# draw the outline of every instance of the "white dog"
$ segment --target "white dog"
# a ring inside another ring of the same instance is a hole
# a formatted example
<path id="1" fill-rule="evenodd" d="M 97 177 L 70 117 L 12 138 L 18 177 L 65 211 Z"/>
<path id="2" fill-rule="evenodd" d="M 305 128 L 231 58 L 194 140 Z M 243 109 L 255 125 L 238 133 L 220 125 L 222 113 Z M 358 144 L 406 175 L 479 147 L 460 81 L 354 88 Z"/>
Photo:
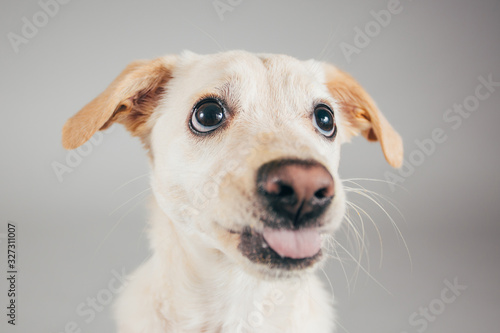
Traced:
<path id="1" fill-rule="evenodd" d="M 331 65 L 312 60 L 300 61 L 288 56 L 233 51 L 211 55 L 202 55 L 186 52 L 178 56 L 167 56 L 148 61 L 134 61 L 98 96 L 67 122 L 63 130 L 64 148 L 73 149 L 85 143 L 95 133 L 118 121 L 143 142 L 151 160 L 154 201 L 149 235 L 153 256 L 130 277 L 130 282 L 118 301 L 116 314 L 119 333 L 210 332 L 333 332 L 335 324 L 331 296 L 324 291 L 314 271 L 325 259 L 326 235 L 331 235 L 342 221 L 345 208 L 345 194 L 337 171 L 341 144 L 360 133 L 369 140 L 379 141 L 389 165 L 399 167 L 403 157 L 402 141 L 368 95 L 353 78 Z"/>

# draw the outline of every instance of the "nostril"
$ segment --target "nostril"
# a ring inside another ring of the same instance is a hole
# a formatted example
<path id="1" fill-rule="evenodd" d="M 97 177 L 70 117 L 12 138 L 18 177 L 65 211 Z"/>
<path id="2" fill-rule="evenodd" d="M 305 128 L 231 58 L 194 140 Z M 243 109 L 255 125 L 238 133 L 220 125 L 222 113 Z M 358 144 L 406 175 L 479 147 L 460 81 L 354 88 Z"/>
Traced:
<path id="1" fill-rule="evenodd" d="M 280 183 L 279 185 L 278 183 L 279 189 L 279 190 L 277 194 L 275 195 L 282 197 L 286 197 L 294 195 L 294 189 L 290 186 L 286 184 Z"/>
<path id="2" fill-rule="evenodd" d="M 323 188 L 319 190 L 318 190 L 314 193 L 314 197 L 316 197 L 318 199 L 322 199 L 326 197 L 327 188 Z"/>
<path id="3" fill-rule="evenodd" d="M 332 198 L 334 195 L 334 188 L 333 184 L 332 184 L 321 188 L 314 192 L 313 197 L 317 199 L 323 199 Z"/>

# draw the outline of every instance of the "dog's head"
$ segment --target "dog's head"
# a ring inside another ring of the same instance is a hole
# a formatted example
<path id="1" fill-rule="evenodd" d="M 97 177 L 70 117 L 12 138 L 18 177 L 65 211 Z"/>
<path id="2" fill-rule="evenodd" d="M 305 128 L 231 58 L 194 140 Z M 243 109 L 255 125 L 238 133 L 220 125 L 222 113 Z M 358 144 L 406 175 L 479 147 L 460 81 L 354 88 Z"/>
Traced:
<path id="1" fill-rule="evenodd" d="M 311 60 L 303 62 L 287 56 L 234 51 L 212 55 L 198 55 L 186 52 L 179 56 L 168 56 L 149 61 L 138 61 L 129 65 L 107 89 L 68 121 L 63 130 L 63 143 L 66 148 L 73 149 L 85 143 L 96 131 L 105 129 L 115 122 L 121 123 L 135 136 L 140 137 L 150 155 L 153 170 L 152 185 L 157 203 L 178 229 L 185 233 L 195 233 L 230 260 L 239 263 L 249 272 L 273 276 L 305 271 L 322 260 L 323 234 L 330 233 L 338 227 L 344 215 L 345 197 L 338 173 L 340 145 L 360 133 L 369 140 L 379 141 L 388 163 L 397 167 L 402 163 L 402 143 L 400 138 L 377 108 L 374 102 L 352 77 L 331 65 Z"/>

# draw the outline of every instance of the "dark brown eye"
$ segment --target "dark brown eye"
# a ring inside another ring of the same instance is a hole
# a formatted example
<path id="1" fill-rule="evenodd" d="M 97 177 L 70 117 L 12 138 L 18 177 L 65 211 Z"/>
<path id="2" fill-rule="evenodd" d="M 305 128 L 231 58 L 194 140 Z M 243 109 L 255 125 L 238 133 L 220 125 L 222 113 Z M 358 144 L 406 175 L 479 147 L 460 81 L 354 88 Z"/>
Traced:
<path id="1" fill-rule="evenodd" d="M 225 113 L 223 108 L 219 102 L 214 99 L 207 99 L 200 102 L 195 106 L 191 119 L 191 125 L 193 129 L 197 132 L 203 133 L 207 133 L 212 131 L 219 127 L 224 121 L 225 117 Z"/>
<path id="2" fill-rule="evenodd" d="M 325 105 L 317 105 L 314 111 L 313 120 L 313 124 L 318 131 L 326 137 L 333 137 L 336 133 L 336 126 L 334 117 L 333 112 L 330 108 Z"/>

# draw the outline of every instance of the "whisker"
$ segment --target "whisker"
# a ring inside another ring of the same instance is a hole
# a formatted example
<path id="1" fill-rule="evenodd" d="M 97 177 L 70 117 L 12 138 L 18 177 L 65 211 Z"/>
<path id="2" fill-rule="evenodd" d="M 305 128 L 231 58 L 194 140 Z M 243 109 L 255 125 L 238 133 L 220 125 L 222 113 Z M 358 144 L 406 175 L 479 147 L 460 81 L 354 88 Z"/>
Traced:
<path id="1" fill-rule="evenodd" d="M 335 324 L 339 327 L 344 331 L 348 333 L 350 333 L 350 331 L 345 327 L 341 324 L 340 323 L 335 317 L 334 320 Z"/>
<path id="2" fill-rule="evenodd" d="M 124 202 L 124 203 L 120 205 L 111 212 L 110 211 L 109 215 L 112 215 L 122 207 L 139 196 L 148 191 L 151 190 L 151 187 L 149 187 L 144 190 L 138 193 L 131 198 Z"/>
<path id="3" fill-rule="evenodd" d="M 350 296 L 351 291 L 350 284 L 350 280 L 348 277 L 347 271 L 344 266 L 343 261 L 338 253 L 338 252 L 335 245 L 335 241 L 333 237 L 334 236 L 332 236 L 327 239 L 330 241 L 331 241 L 332 249 L 336 254 L 342 270 L 344 275 L 346 279 L 346 282 L 348 286 L 348 295 Z M 332 257 L 333 259 L 333 256 L 329 256 Z"/>
<path id="4" fill-rule="evenodd" d="M 365 236 L 365 230 L 363 221 L 361 215 L 356 211 L 360 219 L 362 231 L 362 235 L 359 232 L 352 221 L 347 217 L 345 218 L 348 222 L 350 227 L 354 230 L 355 238 L 358 248 L 359 255 L 358 256 L 358 261 L 360 262 L 362 261 L 363 255 L 366 251 L 367 264 L 369 265 L 369 259 L 367 249 L 367 247 L 364 240 Z M 359 270 L 357 267 L 355 271 L 353 274 L 353 283 L 355 287 L 357 281 L 357 277 L 359 274 Z M 354 292 L 354 287 L 353 290 Z"/>
<path id="5" fill-rule="evenodd" d="M 135 181 L 149 175 L 150 173 L 148 172 L 144 174 L 136 177 L 126 182 L 118 187 L 114 190 L 113 190 L 112 194 L 115 194 L 118 190 Z"/>
<path id="6" fill-rule="evenodd" d="M 218 46 L 219 50 L 219 51 L 223 52 L 226 51 L 226 48 L 221 45 L 214 37 L 204 30 L 197 25 L 192 22 L 188 20 L 186 20 L 187 22 L 196 28 L 202 33 L 209 38 Z"/>
<path id="7" fill-rule="evenodd" d="M 360 210 L 364 215 L 366 215 L 373 225 L 377 233 L 379 240 L 381 248 L 381 256 L 379 264 L 379 268 L 380 267 L 382 266 L 383 254 L 383 242 L 381 233 L 377 225 L 371 216 L 363 209 L 357 205 L 351 202 L 348 202 L 348 204 L 352 206 L 356 211 Z M 360 217 L 361 219 L 361 214 Z"/>
<path id="8" fill-rule="evenodd" d="M 362 191 L 352 191 L 366 198 L 372 202 L 381 209 L 384 213 L 389 219 L 391 223 L 391 224 L 401 239 L 405 247 L 410 263 L 410 267 L 413 267 L 411 255 L 406 241 L 400 229 L 394 220 L 382 205 L 376 200 L 369 195 L 365 193 Z"/>
<path id="9" fill-rule="evenodd" d="M 348 181 L 358 186 L 360 187 L 358 188 L 349 187 L 345 186 L 347 192 L 363 191 L 370 194 L 380 198 L 391 205 L 399 214 L 403 219 L 406 224 L 406 218 L 405 220 L 404 216 L 397 206 L 395 205 L 389 197 L 367 189 L 361 185 L 353 181 Z"/>
<path id="10" fill-rule="evenodd" d="M 317 58 L 321 60 L 325 60 L 327 59 L 326 56 L 330 53 L 326 51 L 329 49 L 329 48 L 334 39 L 337 38 L 337 32 L 339 28 L 341 25 L 341 21 L 340 19 L 337 23 L 336 27 L 333 29 L 326 43 L 320 52 Z"/>
<path id="11" fill-rule="evenodd" d="M 390 295 L 394 295 L 377 280 L 364 268 L 360 262 L 356 261 L 356 259 L 338 242 L 334 240 L 334 241 L 336 244 L 338 246 L 346 252 L 351 258 L 354 262 L 358 264 L 362 271 L 376 283 L 380 287 Z"/>
<path id="12" fill-rule="evenodd" d="M 362 247 L 364 247 L 364 231 L 363 234 L 360 234 L 354 223 L 349 216 L 349 214 L 346 214 L 345 218 L 348 227 L 346 236 L 350 246 L 354 247 L 353 243 L 352 245 L 350 234 L 351 235 L 350 231 L 352 228 L 354 236 L 354 241 L 356 244 L 359 250 L 361 251 Z M 364 228 L 362 225 L 362 230 L 363 232 Z M 363 246 L 361 246 L 361 243 L 363 243 Z"/>
<path id="13" fill-rule="evenodd" d="M 348 178 L 342 180 L 343 182 L 360 181 L 366 181 L 379 182 L 388 184 L 396 186 L 401 189 L 409 193 L 408 189 L 401 185 L 400 184 L 385 180 L 381 179 L 362 178 Z"/>
<path id="14" fill-rule="evenodd" d="M 139 203 L 143 203 L 141 202 L 149 196 L 144 196 L 144 197 L 140 199 L 128 210 L 121 216 L 109 231 L 97 247 L 94 253 L 97 254 L 105 242 L 118 226 L 121 222 L 131 211 L 137 207 Z M 144 194 L 145 191 L 140 192 Z"/>

